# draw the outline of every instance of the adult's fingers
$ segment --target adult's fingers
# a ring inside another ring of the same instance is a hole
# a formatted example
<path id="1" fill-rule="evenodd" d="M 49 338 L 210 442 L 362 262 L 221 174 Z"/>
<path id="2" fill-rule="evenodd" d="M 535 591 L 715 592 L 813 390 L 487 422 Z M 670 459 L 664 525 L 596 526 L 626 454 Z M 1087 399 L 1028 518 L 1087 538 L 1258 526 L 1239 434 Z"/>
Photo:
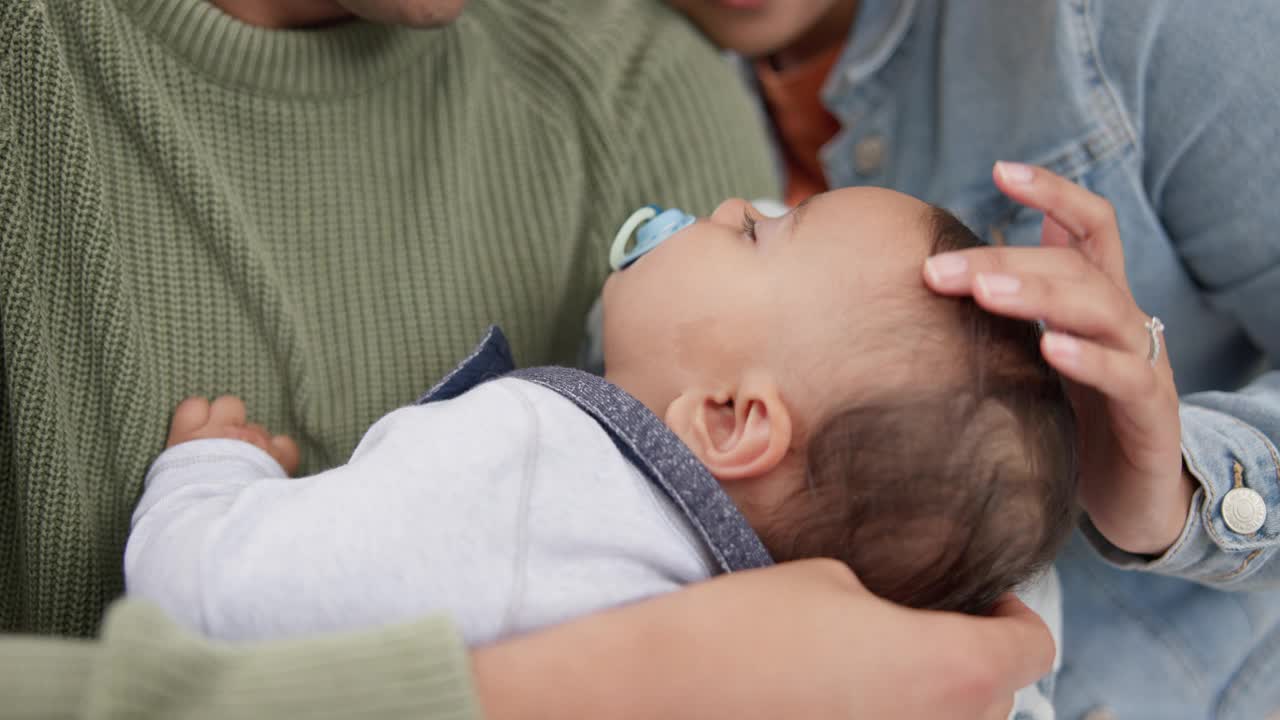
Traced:
<path id="1" fill-rule="evenodd" d="M 1024 205 L 1042 211 L 1078 240 L 1080 249 L 1118 282 L 1124 282 L 1124 263 L 1123 250 L 1114 208 L 1109 201 L 1068 180 L 1045 169 L 1019 163 L 997 162 L 993 170 L 993 177 L 998 187 L 1011 198 Z"/>
<path id="2" fill-rule="evenodd" d="M 981 622 L 975 626 L 979 636 L 982 659 L 997 672 L 997 676 L 1006 679 L 1003 688 L 1010 696 L 1019 688 L 1032 684 L 1051 671 L 1055 654 L 1055 645 L 1051 632 L 1041 617 L 1010 592 L 999 599 L 988 618 L 980 618 Z"/>
<path id="3" fill-rule="evenodd" d="M 1065 228 L 1051 217 L 1046 215 L 1042 223 L 1041 242 L 1041 246 L 1046 247 L 1072 247 L 1074 243 L 1072 236 Z"/>
<path id="4" fill-rule="evenodd" d="M 1051 671 L 1055 652 L 1054 642 L 1049 629 L 1038 615 L 1010 593 L 998 602 L 990 617 L 977 617 L 940 613 L 933 617 L 938 624 L 933 627 L 932 634 L 938 640 L 940 648 L 963 648 L 963 661 L 951 671 L 971 686 L 972 698 L 981 698 L 980 704 L 970 711 L 981 717 L 990 708 L 1010 697 L 1019 689 L 1033 683 Z"/>
<path id="5" fill-rule="evenodd" d="M 1147 358 L 1133 353 L 1114 350 L 1067 334 L 1052 331 L 1045 333 L 1041 340 L 1042 353 L 1051 366 L 1075 382 L 1094 388 L 1103 394 L 1124 404 L 1130 414 L 1143 423 L 1158 423 L 1167 409 L 1164 405 L 1152 405 L 1151 400 L 1157 398 L 1161 379 L 1159 371 L 1151 366 Z"/>
<path id="6" fill-rule="evenodd" d="M 1044 320 L 1050 328 L 1098 341 L 1111 347 L 1133 353 L 1141 353 L 1149 343 L 1143 327 L 1146 318 L 1136 306 L 1128 294 L 1100 276 L 1086 280 L 1066 280 L 1055 277 L 1032 274 L 1017 275 L 997 273 L 978 273 L 973 280 L 973 297 L 979 305 L 993 313 L 1029 320 Z"/>
<path id="7" fill-rule="evenodd" d="M 979 247 L 939 254 L 928 258 L 925 263 L 925 278 L 930 287 L 941 294 L 962 295 L 970 293 L 973 279 L 980 272 L 1017 275 L 1035 274 L 1079 281 L 1088 280 L 1093 274 L 1110 282 L 1108 277 L 1091 264 L 1078 250 L 1066 247 Z"/>
<path id="8" fill-rule="evenodd" d="M 1013 317 L 1045 320 L 1049 325 L 1081 336 L 1099 339 L 1113 346 L 1137 352 L 1146 346 L 1142 326 L 1146 317 L 1137 306 L 1125 285 L 1117 284 L 1075 249 L 1062 247 L 983 247 L 941 254 L 928 258 L 924 267 L 925 282 L 933 291 L 950 296 L 971 295 L 988 310 Z"/>

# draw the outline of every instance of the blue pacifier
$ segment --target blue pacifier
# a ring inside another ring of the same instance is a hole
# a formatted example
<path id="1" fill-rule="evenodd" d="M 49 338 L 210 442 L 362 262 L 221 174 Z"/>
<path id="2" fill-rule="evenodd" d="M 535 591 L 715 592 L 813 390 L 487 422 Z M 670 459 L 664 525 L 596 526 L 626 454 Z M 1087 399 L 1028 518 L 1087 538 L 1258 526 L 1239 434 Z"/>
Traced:
<path id="1" fill-rule="evenodd" d="M 611 247 L 609 260 L 611 268 L 616 271 L 624 269 L 676 233 L 695 222 L 694 217 L 676 208 L 663 210 L 655 205 L 649 205 L 636 210 L 624 223 L 615 237 Z M 635 234 L 635 242 L 631 249 L 626 249 Z"/>

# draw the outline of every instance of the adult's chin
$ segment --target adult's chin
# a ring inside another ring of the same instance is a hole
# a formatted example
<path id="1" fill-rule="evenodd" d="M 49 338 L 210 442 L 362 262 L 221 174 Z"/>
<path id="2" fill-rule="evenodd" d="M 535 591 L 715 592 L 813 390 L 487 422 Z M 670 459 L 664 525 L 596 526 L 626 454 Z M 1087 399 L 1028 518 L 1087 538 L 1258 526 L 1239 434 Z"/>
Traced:
<path id="1" fill-rule="evenodd" d="M 337 0 L 340 4 L 352 13 L 367 20 L 381 23 L 402 25 L 411 27 L 426 28 L 445 26 L 455 21 L 463 12 L 468 0 Z"/>

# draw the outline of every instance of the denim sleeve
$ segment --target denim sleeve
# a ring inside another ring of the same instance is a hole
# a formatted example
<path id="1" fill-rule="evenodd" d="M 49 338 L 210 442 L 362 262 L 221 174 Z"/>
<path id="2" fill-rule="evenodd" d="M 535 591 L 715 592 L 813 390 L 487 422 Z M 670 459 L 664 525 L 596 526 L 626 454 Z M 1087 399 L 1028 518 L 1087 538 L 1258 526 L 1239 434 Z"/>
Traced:
<path id="1" fill-rule="evenodd" d="M 1280 106 L 1280 42 L 1280 6 L 1269 0 L 1243 0 L 1231 3 L 1177 3 L 1149 4 L 1109 3 L 1095 20 L 1134 120 L 1143 140 L 1143 180 L 1154 208 L 1202 291 L 1203 299 L 1239 324 L 1251 343 L 1266 355 L 1270 370 L 1239 391 L 1203 393 L 1184 397 L 1181 410 L 1183 459 L 1199 484 L 1182 536 L 1164 555 L 1154 559 L 1129 555 L 1107 544 L 1091 526 L 1084 529 L 1106 558 L 1120 565 L 1188 578 L 1217 587 L 1239 589 L 1280 586 L 1280 564 L 1271 561 L 1280 542 L 1280 340 L 1280 201 L 1280 127 L 1275 110 Z M 1224 516 L 1224 497 L 1239 487 L 1252 501 L 1263 500 L 1266 520 L 1254 532 L 1236 532 Z"/>
<path id="2" fill-rule="evenodd" d="M 1183 398 L 1181 413 L 1184 462 L 1199 483 L 1182 534 L 1170 549 L 1155 559 L 1128 554 L 1109 544 L 1086 520 L 1085 534 L 1109 561 L 1123 567 L 1182 577 L 1225 589 L 1256 589 L 1280 586 L 1280 563 L 1271 561 L 1280 546 L 1280 453 L 1276 450 L 1280 432 L 1280 372 L 1270 372 L 1241 392 L 1205 392 Z M 1228 494 L 1240 487 L 1258 493 L 1266 507 L 1262 526 L 1250 534 L 1234 531 L 1225 515 Z"/>

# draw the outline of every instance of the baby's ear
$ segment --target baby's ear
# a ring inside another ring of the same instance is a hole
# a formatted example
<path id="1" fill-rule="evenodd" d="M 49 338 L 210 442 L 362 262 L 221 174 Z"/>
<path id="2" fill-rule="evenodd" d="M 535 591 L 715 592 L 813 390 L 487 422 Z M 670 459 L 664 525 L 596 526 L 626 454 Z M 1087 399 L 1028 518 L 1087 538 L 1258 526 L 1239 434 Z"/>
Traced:
<path id="1" fill-rule="evenodd" d="M 667 409 L 665 421 L 719 481 L 732 481 L 762 477 L 772 471 L 786 456 L 792 442 L 792 425 L 789 412 L 773 379 L 763 375 L 747 376 L 735 390 L 690 389 L 677 398 Z"/>

